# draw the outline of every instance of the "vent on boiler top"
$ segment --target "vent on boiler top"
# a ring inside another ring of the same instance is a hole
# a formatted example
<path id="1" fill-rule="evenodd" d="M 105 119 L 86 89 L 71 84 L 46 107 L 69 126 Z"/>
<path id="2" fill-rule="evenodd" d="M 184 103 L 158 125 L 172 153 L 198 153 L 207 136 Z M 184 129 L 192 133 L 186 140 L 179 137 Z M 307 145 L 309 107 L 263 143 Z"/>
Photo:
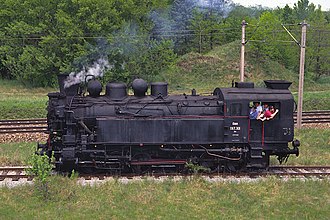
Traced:
<path id="1" fill-rule="evenodd" d="M 264 82 L 267 88 L 273 89 L 277 89 L 284 90 L 289 88 L 292 83 L 293 82 L 291 82 L 284 80 L 264 80 Z"/>
<path id="2" fill-rule="evenodd" d="M 165 97 L 168 95 L 168 91 L 167 86 L 168 88 L 168 83 L 164 82 L 152 82 L 151 85 L 151 95 L 156 97 L 160 95 L 160 96 Z"/>
<path id="3" fill-rule="evenodd" d="M 254 83 L 252 82 L 235 82 L 235 87 L 238 88 L 254 88 Z"/>

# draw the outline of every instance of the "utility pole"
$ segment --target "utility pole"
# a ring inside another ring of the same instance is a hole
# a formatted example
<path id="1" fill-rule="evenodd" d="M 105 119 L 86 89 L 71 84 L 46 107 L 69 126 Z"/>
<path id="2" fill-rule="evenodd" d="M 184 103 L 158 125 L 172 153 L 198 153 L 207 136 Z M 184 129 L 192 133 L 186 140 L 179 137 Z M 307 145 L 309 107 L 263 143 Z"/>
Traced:
<path id="1" fill-rule="evenodd" d="M 305 54 L 306 43 L 306 39 L 307 25 L 306 20 L 299 24 L 302 26 L 301 37 L 301 42 L 300 44 L 283 24 L 282 25 L 282 26 L 287 32 L 290 36 L 297 44 L 299 46 L 301 50 L 300 55 L 300 59 L 299 78 L 298 99 L 297 116 L 297 128 L 301 128 L 302 126 L 302 114 L 303 98 L 303 94 L 304 74 Z"/>
<path id="2" fill-rule="evenodd" d="M 298 99 L 297 118 L 297 128 L 301 128 L 302 126 L 302 115 L 303 97 L 303 93 L 304 75 L 304 71 L 305 57 L 306 39 L 307 25 L 306 21 L 303 21 L 303 23 L 301 23 L 302 29 L 301 38 L 301 42 L 300 49 L 301 47 L 300 57 L 300 61 L 299 78 L 299 82 Z"/>
<path id="3" fill-rule="evenodd" d="M 242 22 L 242 35 L 241 52 L 240 69 L 240 82 L 244 82 L 244 74 L 245 58 L 245 43 L 246 45 L 245 36 L 245 28 L 247 24 L 244 19 Z"/>

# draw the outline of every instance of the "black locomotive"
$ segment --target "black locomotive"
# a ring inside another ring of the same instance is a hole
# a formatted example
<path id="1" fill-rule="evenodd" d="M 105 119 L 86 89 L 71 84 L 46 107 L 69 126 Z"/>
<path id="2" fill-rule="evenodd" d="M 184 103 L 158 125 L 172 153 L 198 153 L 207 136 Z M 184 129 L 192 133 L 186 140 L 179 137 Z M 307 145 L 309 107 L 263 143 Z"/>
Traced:
<path id="1" fill-rule="evenodd" d="M 183 171 L 187 163 L 205 167 L 211 171 L 216 172 L 265 168 L 269 167 L 269 159 L 271 155 L 277 155 L 280 162 L 287 159 L 290 154 L 299 154 L 299 141 L 294 140 L 294 125 L 293 114 L 295 105 L 293 97 L 288 88 L 292 83 L 285 81 L 273 80 L 265 81 L 267 88 L 254 88 L 254 84 L 241 82 L 235 84 L 230 88 L 216 88 L 213 93 L 207 96 L 200 95 L 193 89 L 191 94 L 173 95 L 168 95 L 167 83 L 159 82 L 150 84 L 151 92 L 147 95 L 149 85 L 142 79 L 133 80 L 132 89 L 135 95 L 128 95 L 127 85 L 123 83 L 107 83 L 104 96 L 101 94 L 102 86 L 100 82 L 94 78 L 82 84 L 77 84 L 68 88 L 64 86 L 67 75 L 59 75 L 60 92 L 49 93 L 48 113 L 47 117 L 49 137 L 47 144 L 38 144 L 39 152 L 54 155 L 56 168 L 61 171 L 68 171 L 74 169 L 89 172 L 100 170 L 104 172 L 135 172 L 139 173 L 170 170 Z M 249 118 L 249 113 L 254 102 L 271 104 L 278 110 L 273 119 L 264 121 Z M 292 142 L 292 149 L 287 145 Z"/>

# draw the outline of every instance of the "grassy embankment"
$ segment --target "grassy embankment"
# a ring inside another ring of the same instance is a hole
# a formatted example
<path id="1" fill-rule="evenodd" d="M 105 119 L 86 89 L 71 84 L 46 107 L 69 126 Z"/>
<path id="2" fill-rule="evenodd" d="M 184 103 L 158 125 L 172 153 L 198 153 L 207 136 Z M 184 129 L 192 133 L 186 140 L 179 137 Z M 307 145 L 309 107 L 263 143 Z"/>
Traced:
<path id="1" fill-rule="evenodd" d="M 23 186 L 11 189 L 4 187 L 0 187 L 0 207 L 1 219 L 89 219 L 93 218 L 102 219 L 327 219 L 330 214 L 329 204 L 330 198 L 329 190 L 330 181 L 326 179 L 321 181 L 309 179 L 305 180 L 291 180 L 285 181 L 271 177 L 266 179 L 249 182 L 226 182 L 210 183 L 197 178 L 174 181 L 169 180 L 161 183 L 148 180 L 124 184 L 115 179 L 99 186 L 81 186 L 74 180 L 57 176 L 50 178 L 49 187 L 50 196 L 48 201 L 44 201 L 40 194 L 34 186 Z M 293 157 L 289 158 L 289 164 L 329 164 L 330 129 L 302 129 L 297 131 L 296 137 L 302 141 L 301 154 L 298 158 Z M 0 144 L 0 165 L 23 164 L 33 152 L 35 148 L 36 143 L 14 143 L 12 144 Z"/>
<path id="2" fill-rule="evenodd" d="M 11 189 L 4 187 L 0 187 L 0 207 L 1 219 L 89 219 L 93 218 L 102 219 L 327 219 L 330 214 L 329 206 L 330 196 L 329 191 L 330 181 L 325 179 L 321 181 L 309 179 L 305 180 L 291 180 L 285 181 L 272 177 L 262 180 L 247 182 L 227 182 L 209 183 L 197 178 L 190 180 L 172 181 L 168 180 L 162 183 L 156 183 L 152 181 L 146 181 L 124 184 L 115 179 L 100 186 L 82 186 L 67 178 L 55 176 L 50 179 L 49 187 L 50 197 L 48 201 L 44 201 L 34 186 L 24 186 Z M 293 157 L 289 158 L 289 164 L 298 164 L 329 165 L 330 157 L 330 129 L 299 129 L 295 136 L 302 141 L 301 154 L 298 158 Z M 0 165 L 27 164 L 25 162 L 34 151 L 36 143 L 13 143 L 11 144 L 0 144 Z"/>
<path id="3" fill-rule="evenodd" d="M 12 189 L 0 187 L 0 207 L 1 219 L 327 219 L 330 215 L 329 203 L 330 197 L 329 190 L 330 180 L 317 181 L 313 180 L 291 180 L 285 181 L 274 178 L 249 182 L 226 182 L 210 183 L 197 178 L 177 182 L 168 180 L 162 183 L 157 183 L 146 180 L 132 183 L 124 184 L 114 180 L 99 186 L 85 186 L 77 185 L 76 181 L 61 177 L 53 177 L 49 185 L 50 199 L 46 202 L 38 195 L 33 186 L 25 186 Z"/>
<path id="4" fill-rule="evenodd" d="M 50 91 L 55 89 L 43 88 L 28 88 L 24 86 L 20 83 L 16 81 L 0 80 L 0 119 L 6 119 L 29 118 L 42 118 L 46 117 L 46 103 L 48 99 L 47 94 Z"/>

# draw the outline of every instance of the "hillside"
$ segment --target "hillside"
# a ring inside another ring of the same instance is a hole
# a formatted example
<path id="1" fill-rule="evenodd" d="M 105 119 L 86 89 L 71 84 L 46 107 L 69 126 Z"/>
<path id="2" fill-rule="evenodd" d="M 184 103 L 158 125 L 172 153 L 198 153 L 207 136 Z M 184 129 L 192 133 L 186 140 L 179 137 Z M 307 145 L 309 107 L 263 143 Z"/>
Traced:
<path id="1" fill-rule="evenodd" d="M 164 74 L 164 78 L 169 82 L 171 91 L 181 91 L 188 92 L 193 88 L 197 89 L 198 91 L 207 93 L 212 92 L 215 87 L 226 87 L 231 86 L 232 80 L 239 81 L 240 46 L 239 40 L 225 45 L 217 47 L 208 53 L 204 54 L 194 53 L 190 53 L 183 56 L 178 60 L 176 67 Z M 265 59 L 260 61 L 250 56 L 248 47 L 247 47 L 245 71 L 245 81 L 254 82 L 256 86 L 264 86 L 263 80 L 268 79 L 278 79 L 292 81 L 293 83 L 291 87 L 291 91 L 297 91 L 298 85 L 298 79 L 299 73 L 287 69 L 282 65 L 275 61 L 269 59 Z M 321 84 L 321 83 L 313 81 L 307 72 L 305 78 L 305 91 L 327 90 L 330 82 Z"/>

